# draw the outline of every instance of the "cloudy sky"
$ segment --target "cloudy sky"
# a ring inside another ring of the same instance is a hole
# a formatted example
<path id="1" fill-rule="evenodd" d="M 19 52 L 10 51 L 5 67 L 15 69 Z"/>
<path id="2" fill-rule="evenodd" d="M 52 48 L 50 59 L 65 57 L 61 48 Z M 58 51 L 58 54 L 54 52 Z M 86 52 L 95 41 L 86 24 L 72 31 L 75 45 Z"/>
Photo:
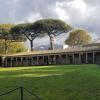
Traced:
<path id="1" fill-rule="evenodd" d="M 0 0 L 0 23 L 14 23 L 29 22 L 33 22 L 39 19 L 44 18 L 56 18 L 60 19 L 73 26 L 77 28 L 83 28 L 87 30 L 90 33 L 97 38 L 100 37 L 100 32 L 99 34 L 100 26 L 100 21 L 99 23 L 100 17 L 100 0 Z M 63 42 L 65 37 L 66 36 L 62 35 L 60 41 Z M 59 37 L 54 40 L 58 42 L 59 38 Z M 45 41 L 45 39 L 41 40 L 44 41 Z M 38 41 L 33 41 L 36 42 Z"/>

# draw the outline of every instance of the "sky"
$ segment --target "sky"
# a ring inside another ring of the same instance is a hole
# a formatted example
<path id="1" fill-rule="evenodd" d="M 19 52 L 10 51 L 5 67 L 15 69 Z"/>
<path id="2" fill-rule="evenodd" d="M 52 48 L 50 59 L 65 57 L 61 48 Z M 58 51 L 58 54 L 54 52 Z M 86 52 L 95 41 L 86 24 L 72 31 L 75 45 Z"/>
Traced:
<path id="1" fill-rule="evenodd" d="M 33 22 L 40 19 L 45 18 L 55 18 L 60 19 L 71 25 L 76 28 L 81 28 L 86 30 L 95 38 L 99 38 L 100 36 L 99 29 L 100 31 L 100 21 L 99 23 L 100 17 L 100 0 L 0 0 L 0 23 L 14 23 L 16 24 L 26 22 Z M 57 37 L 55 40 L 56 43 L 64 43 L 64 41 L 67 36 L 68 35 L 64 34 L 62 35 Z M 37 45 L 37 40 L 40 45 L 42 40 L 43 43 L 48 43 L 49 39 L 47 38 L 43 38 L 39 42 L 37 38 L 34 42 L 35 45 Z"/>

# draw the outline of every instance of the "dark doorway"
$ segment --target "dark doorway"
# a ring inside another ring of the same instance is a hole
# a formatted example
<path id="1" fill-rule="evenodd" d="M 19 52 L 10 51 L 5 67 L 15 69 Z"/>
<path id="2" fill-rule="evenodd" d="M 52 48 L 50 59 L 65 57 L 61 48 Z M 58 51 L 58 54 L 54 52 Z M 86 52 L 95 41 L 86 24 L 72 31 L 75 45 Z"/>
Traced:
<path id="1" fill-rule="evenodd" d="M 0 67 L 2 67 L 2 57 L 0 57 Z"/>

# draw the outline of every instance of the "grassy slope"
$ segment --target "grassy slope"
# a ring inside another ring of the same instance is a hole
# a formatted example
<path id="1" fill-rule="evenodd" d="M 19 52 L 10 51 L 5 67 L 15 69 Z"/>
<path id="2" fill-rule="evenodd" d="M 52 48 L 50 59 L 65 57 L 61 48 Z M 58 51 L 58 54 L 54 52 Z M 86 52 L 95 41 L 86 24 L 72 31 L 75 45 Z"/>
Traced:
<path id="1" fill-rule="evenodd" d="M 30 90 L 31 91 L 37 94 L 45 100 L 100 100 L 100 66 L 98 65 L 64 65 L 60 66 L 50 66 L 32 67 L 27 67 L 9 68 L 0 68 L 0 94 L 4 91 L 8 90 L 2 88 L 7 87 L 10 89 L 14 88 L 17 86 L 23 86 Z M 0 97 L 0 100 L 20 100 L 19 93 L 19 91 L 18 91 L 6 96 Z M 34 100 L 32 96 L 28 95 L 29 94 L 25 92 L 24 100 Z M 8 87 L 10 86 L 15 86 L 13 87 Z"/>

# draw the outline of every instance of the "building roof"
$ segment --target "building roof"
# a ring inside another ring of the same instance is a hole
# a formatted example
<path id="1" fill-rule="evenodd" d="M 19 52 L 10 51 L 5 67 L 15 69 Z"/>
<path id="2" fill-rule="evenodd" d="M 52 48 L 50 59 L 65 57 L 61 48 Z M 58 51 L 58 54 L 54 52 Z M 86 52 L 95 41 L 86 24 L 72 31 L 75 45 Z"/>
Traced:
<path id="1" fill-rule="evenodd" d="M 100 43 L 93 43 L 89 44 L 83 45 L 83 47 L 90 47 L 91 45 L 91 47 L 95 46 L 99 47 L 98 46 L 100 47 Z"/>
<path id="2" fill-rule="evenodd" d="M 92 47 L 81 47 L 77 48 L 68 48 L 64 50 L 63 49 L 49 50 L 35 51 L 30 52 L 26 52 L 13 54 L 0 55 L 4 57 L 18 56 L 23 56 L 36 55 L 43 55 L 50 54 L 63 53 L 68 53 L 79 52 L 83 52 L 88 51 L 86 52 L 91 51 L 100 51 L 100 47 L 90 48 Z"/>

